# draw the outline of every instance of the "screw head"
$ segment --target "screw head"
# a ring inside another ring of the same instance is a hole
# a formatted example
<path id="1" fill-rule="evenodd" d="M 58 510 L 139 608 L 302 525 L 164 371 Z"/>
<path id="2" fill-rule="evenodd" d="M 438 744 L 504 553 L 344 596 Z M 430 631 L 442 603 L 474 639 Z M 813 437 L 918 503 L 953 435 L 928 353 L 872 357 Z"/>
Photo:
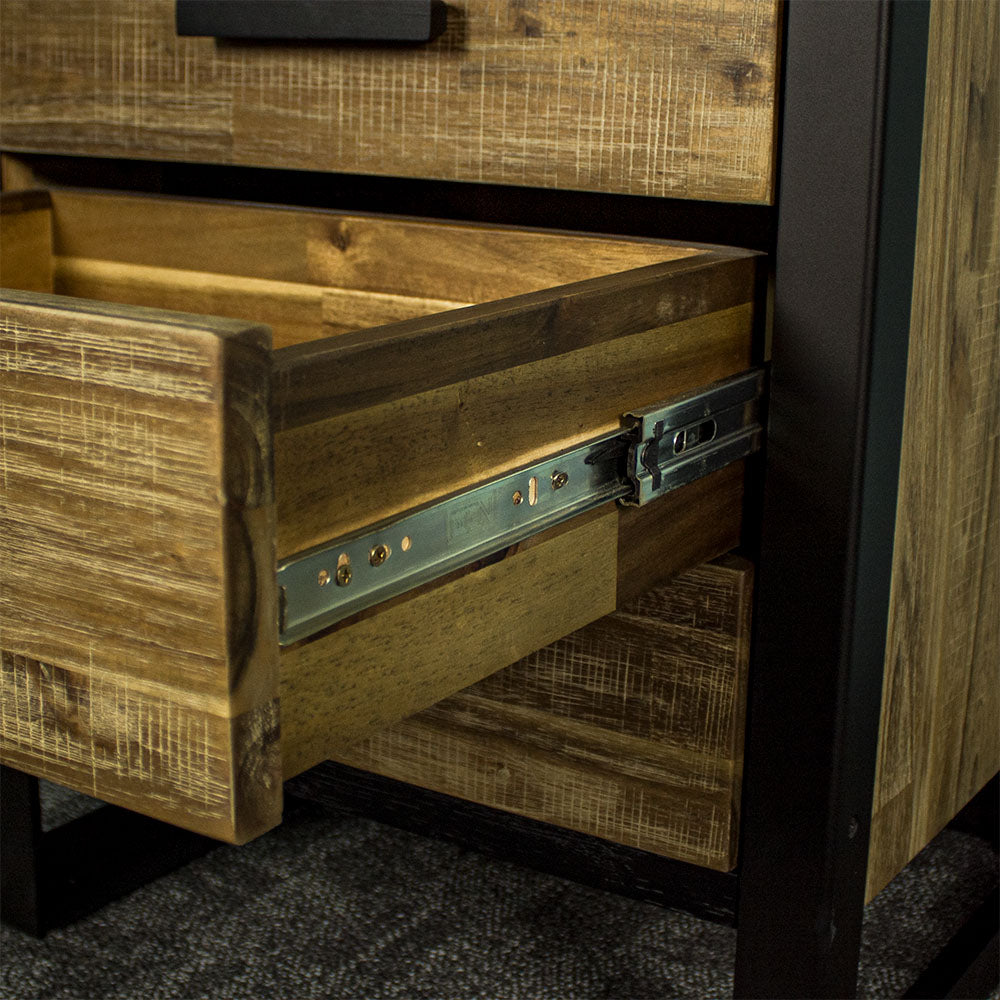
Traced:
<path id="1" fill-rule="evenodd" d="M 512 497 L 512 501 L 515 506 L 520 505 L 523 501 L 523 494 L 518 490 L 513 493 Z"/>
<path id="2" fill-rule="evenodd" d="M 351 582 L 353 575 L 351 567 L 349 563 L 344 563 L 337 567 L 336 578 L 336 582 L 338 586 L 346 586 Z"/>
<path id="3" fill-rule="evenodd" d="M 321 569 L 318 574 L 318 585 L 321 587 L 326 586 L 329 582 L 331 578 L 329 571 L 326 569 Z"/>
<path id="4" fill-rule="evenodd" d="M 569 478 L 568 473 L 560 471 L 553 471 L 551 478 L 552 490 L 558 490 L 567 484 Z"/>
<path id="5" fill-rule="evenodd" d="M 378 566 L 383 564 L 390 555 L 390 550 L 388 546 L 384 544 L 378 544 L 372 548 L 369 554 L 369 561 L 372 566 Z"/>

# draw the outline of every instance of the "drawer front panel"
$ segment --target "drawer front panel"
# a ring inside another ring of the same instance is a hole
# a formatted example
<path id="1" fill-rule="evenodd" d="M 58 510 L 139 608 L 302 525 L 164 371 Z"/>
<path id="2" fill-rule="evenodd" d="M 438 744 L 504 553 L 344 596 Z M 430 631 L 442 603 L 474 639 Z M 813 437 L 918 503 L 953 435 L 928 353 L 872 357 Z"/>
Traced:
<path id="1" fill-rule="evenodd" d="M 245 841 L 280 819 L 274 620 L 276 601 L 272 566 L 274 509 L 266 394 L 269 338 L 266 330 L 241 323 L 6 291 L 0 319 L 0 446 L 3 470 L 0 485 L 0 648 L 3 658 L 1 735 L 4 762 L 221 838 Z"/>
<path id="2" fill-rule="evenodd" d="M 47 152 L 283 167 L 758 203 L 772 201 L 779 0 L 582 0 L 569 4 L 546 0 L 458 0 L 449 4 L 449 27 L 428 46 L 408 48 L 246 43 L 176 36 L 173 0 L 7 0 L 4 6 L 2 129 L 7 148 Z"/>

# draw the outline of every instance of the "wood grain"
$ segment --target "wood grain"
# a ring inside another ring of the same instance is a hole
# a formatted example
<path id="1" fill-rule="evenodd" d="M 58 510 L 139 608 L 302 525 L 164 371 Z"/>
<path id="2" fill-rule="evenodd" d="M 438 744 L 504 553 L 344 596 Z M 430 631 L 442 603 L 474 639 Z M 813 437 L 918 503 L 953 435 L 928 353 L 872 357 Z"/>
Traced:
<path id="1" fill-rule="evenodd" d="M 757 258 L 749 254 L 660 243 L 56 190 L 51 192 L 55 289 L 148 306 L 181 306 L 244 317 L 237 322 L 74 300 L 35 303 L 14 295 L 10 376 L 16 393 L 3 403 L 5 456 L 17 454 L 9 489 L 12 541 L 2 552 L 18 586 L 5 589 L 2 644 L 10 714 L 4 716 L 5 760 L 88 792 L 232 840 L 246 839 L 276 821 L 280 801 L 273 557 L 294 552 L 617 427 L 619 414 L 742 370 L 750 363 Z M 294 774 L 341 747 L 422 708 L 614 608 L 619 591 L 647 585 L 736 544 L 740 531 L 743 471 L 736 465 L 665 500 L 660 520 L 640 511 L 595 513 L 345 623 L 280 656 L 284 773 Z M 427 297 L 434 288 L 450 295 L 507 296 L 506 300 L 271 351 L 249 320 L 272 321 L 286 342 L 333 333 L 378 317 L 415 316 L 458 301 Z M 271 435 L 274 430 L 277 522 L 271 495 Z M 56 625 L 46 625 L 45 608 L 68 608 Z M 622 574 L 617 565 L 620 536 L 630 551 Z"/>
<path id="2" fill-rule="evenodd" d="M 469 308 L 453 315 L 424 318 L 322 342 L 290 347 L 276 354 L 275 423 L 280 430 L 369 406 L 374 398 L 386 403 L 423 390 L 446 386 L 669 325 L 754 301 L 760 258 L 745 251 L 681 249 L 685 259 L 671 259 L 671 244 L 661 244 L 665 262 L 584 280 Z"/>
<path id="3" fill-rule="evenodd" d="M 335 751 L 433 703 L 614 608 L 618 517 L 613 504 L 541 534 L 499 561 L 440 586 L 426 588 L 379 611 L 282 651 L 280 664 L 284 771 L 286 779 L 331 756 Z"/>
<path id="4" fill-rule="evenodd" d="M 610 507 L 578 518 L 486 560 L 346 620 L 319 637 L 281 652 L 283 749 L 286 777 L 325 759 L 326 748 L 341 748 L 423 708 L 513 661 L 517 656 L 538 648 L 576 624 L 584 624 L 698 563 L 729 551 L 741 540 L 744 463 L 735 463 L 671 493 L 643 509 Z M 656 507 L 665 512 L 657 521 L 647 516 Z M 567 598 L 566 585 L 576 588 Z"/>
<path id="5" fill-rule="evenodd" d="M 57 220 L 54 252 L 62 256 L 143 265 L 422 297 L 441 297 L 464 302 L 487 301 L 695 254 L 699 251 L 657 240 L 622 238 L 483 225 L 158 196 L 55 189 L 50 191 Z"/>
<path id="6" fill-rule="evenodd" d="M 48 193 L 43 191 L 25 191 L 0 194 L 0 286 L 39 292 L 53 292 L 52 216 L 51 203 Z"/>
<path id="7" fill-rule="evenodd" d="M 741 542 L 747 462 L 739 460 L 639 508 L 627 507 L 619 511 L 619 526 L 617 604 L 620 608 L 685 570 L 736 548 Z"/>
<path id="8" fill-rule="evenodd" d="M 750 365 L 753 309 L 749 304 L 564 353 L 454 384 L 365 407 L 275 434 L 275 479 L 278 510 L 278 549 L 279 559 L 544 457 L 618 428 L 621 414 L 742 371 Z M 345 369 L 364 381 L 367 369 L 353 366 Z M 439 374 L 432 365 L 426 370 L 430 380 Z"/>
<path id="9" fill-rule="evenodd" d="M 464 302 L 335 288 L 325 288 L 310 284 L 114 262 L 73 257 L 56 256 L 53 264 L 55 290 L 60 294 L 93 299 L 234 318 L 269 325 L 276 349 L 375 326 L 464 307 Z"/>
<path id="10" fill-rule="evenodd" d="M 696 304 L 704 298 L 705 266 L 719 262 L 712 293 L 721 300 L 725 286 L 739 296 L 752 271 L 751 258 L 652 240 L 633 240 L 584 235 L 180 199 L 55 189 L 50 192 L 53 206 L 55 289 L 59 294 L 238 318 L 271 325 L 277 348 L 456 309 L 469 304 L 522 295 L 655 264 L 688 258 L 699 261 L 672 300 Z M 423 325 L 393 333 L 397 346 L 387 358 L 357 359 L 385 381 L 399 372 L 418 378 L 430 346 Z M 301 357 L 313 395 L 324 395 L 329 387 L 317 375 L 343 367 L 323 349 Z M 537 301 L 533 338 L 543 341 L 557 295 Z M 478 356 L 481 350 L 466 342 L 450 342 L 444 357 Z M 525 325 L 504 334 L 516 363 Z M 289 358 L 282 384 L 301 391 Z M 629 296 L 623 287 L 612 311 L 620 313 Z M 416 347 L 421 356 L 415 360 L 404 348 Z"/>
<path id="11" fill-rule="evenodd" d="M 4 79 L 0 121 L 6 147 L 14 150 L 238 164 L 591 190 L 726 201 L 768 202 L 772 199 L 779 25 L 778 0 L 710 0 L 663 5 L 652 0 L 527 0 L 452 0 L 447 33 L 429 46 L 406 48 L 244 44 L 175 36 L 172 0 L 6 0 L 0 68 Z"/>
<path id="12" fill-rule="evenodd" d="M 667 856 L 726 871 L 736 864 L 752 568 L 746 561 L 732 558 L 697 568 L 436 705 L 336 755 L 340 761 L 401 780 Z"/>
<path id="13" fill-rule="evenodd" d="M 244 841 L 279 822 L 281 797 L 277 710 L 276 602 L 273 563 L 274 510 L 268 418 L 269 344 L 266 330 L 242 323 L 5 291 L 0 329 L 0 442 L 3 454 L 0 513 L 0 649 L 4 650 L 0 748 L 5 763 L 221 839 Z"/>
<path id="14" fill-rule="evenodd" d="M 868 879 L 869 898 L 879 891 L 1000 768 L 1000 38 L 1000 7 L 985 0 L 932 4 L 913 303 L 889 625 Z"/>

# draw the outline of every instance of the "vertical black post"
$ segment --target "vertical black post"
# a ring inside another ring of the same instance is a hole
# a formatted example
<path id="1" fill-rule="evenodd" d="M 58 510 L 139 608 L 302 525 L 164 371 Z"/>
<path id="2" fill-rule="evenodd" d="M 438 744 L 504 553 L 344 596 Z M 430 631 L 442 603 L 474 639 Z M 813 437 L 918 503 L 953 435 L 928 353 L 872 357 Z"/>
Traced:
<path id="1" fill-rule="evenodd" d="M 38 936 L 44 933 L 41 892 L 41 849 L 42 837 L 38 779 L 6 766 L 0 766 L 0 880 L 0 919 L 31 934 Z"/>
<path id="2" fill-rule="evenodd" d="M 910 310 L 922 126 L 929 4 L 792 0 L 787 9 L 785 74 L 779 186 L 772 377 L 755 653 L 752 668 L 743 821 L 735 994 L 748 997 L 853 997 L 863 912 L 892 553 Z"/>

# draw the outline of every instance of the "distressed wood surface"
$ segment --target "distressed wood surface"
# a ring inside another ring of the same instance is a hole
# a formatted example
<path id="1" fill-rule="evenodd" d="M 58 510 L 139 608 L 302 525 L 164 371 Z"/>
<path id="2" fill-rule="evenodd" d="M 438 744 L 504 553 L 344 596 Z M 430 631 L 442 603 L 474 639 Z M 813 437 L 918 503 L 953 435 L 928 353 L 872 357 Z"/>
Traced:
<path id="1" fill-rule="evenodd" d="M 426 710 L 336 755 L 337 760 L 380 774 L 685 861 L 725 871 L 736 864 L 752 569 L 746 561 L 730 557 L 717 563 L 703 565 Z"/>
<path id="2" fill-rule="evenodd" d="M 888 638 L 867 892 L 872 897 L 922 848 L 1000 768 L 1000 7 L 986 0 L 932 5 L 913 303 Z"/>
<path id="3" fill-rule="evenodd" d="M 313 169 L 731 201 L 771 202 L 773 191 L 779 0 L 682 0 L 666 5 L 650 0 L 451 0 L 448 31 L 432 44 L 419 47 L 247 44 L 175 36 L 173 0 L 9 0 L 4 4 L 0 70 L 4 79 L 0 117 L 6 147 L 17 150 Z"/>
<path id="4" fill-rule="evenodd" d="M 251 320 L 271 326 L 277 348 L 459 308 L 468 304 L 521 295 L 654 264 L 691 258 L 707 265 L 726 255 L 659 241 L 636 240 L 326 212 L 53 189 L 55 290 L 62 294 Z M 379 392 L 392 374 L 405 372 L 413 379 L 427 378 L 427 336 L 415 345 L 416 333 L 395 332 L 391 365 L 378 358 L 367 368 L 381 373 L 382 387 L 371 382 L 365 387 Z M 305 383 L 315 397 L 331 391 L 316 366 L 325 360 L 338 372 L 344 366 L 329 360 L 327 347 L 303 358 L 311 373 Z M 713 293 L 720 298 L 723 284 L 737 287 L 753 269 L 745 256 L 713 275 Z M 501 337 L 481 337 L 500 349 L 509 344 L 512 365 L 520 354 L 519 329 L 509 317 Z M 675 295 L 677 300 L 696 302 L 706 294 L 696 286 L 705 280 L 704 267 L 695 269 Z M 433 367 L 482 352 L 467 339 L 433 359 Z M 539 302 L 531 335 L 539 341 L 539 326 L 552 310 L 553 295 Z M 611 311 L 620 313 L 628 291 L 622 287 Z M 416 358 L 402 349 L 415 346 L 421 355 Z M 661 288 L 652 303 L 665 299 Z"/>
<path id="5" fill-rule="evenodd" d="M 36 292 L 53 292 L 52 230 L 52 214 L 50 197 L 46 191 L 25 191 L 0 194 L 0 286 Z"/>
<path id="6" fill-rule="evenodd" d="M 450 582 L 421 589 L 368 616 L 341 624 L 319 637 L 282 651 L 280 668 L 283 735 L 283 765 L 286 779 L 331 756 L 336 751 L 503 667 L 571 630 L 615 609 L 618 515 L 612 504 L 526 541 L 501 560 Z"/>
<path id="7" fill-rule="evenodd" d="M 273 562 L 274 510 L 268 417 L 269 344 L 266 330 L 240 323 L 5 291 L 0 329 L 0 447 L 4 459 L 0 479 L 0 648 L 3 652 L 0 749 L 4 763 L 218 838 L 241 842 L 279 822 L 281 797 L 277 707 L 276 605 Z"/>
<path id="8" fill-rule="evenodd" d="M 272 323 L 283 340 L 310 340 L 275 352 L 274 404 L 279 558 L 613 429 L 622 413 L 737 372 L 750 365 L 753 300 L 759 258 L 746 252 L 687 247 L 666 243 L 162 198 L 53 190 L 55 290 L 149 306 L 207 310 Z M 466 299 L 505 296 L 501 301 L 333 336 L 394 308 L 411 315 L 456 303 L 424 297 L 443 291 Z M 392 456 L 393 475 L 383 474 L 387 454 Z"/>
<path id="9" fill-rule="evenodd" d="M 682 249 L 683 259 L 672 259 L 672 246 L 663 243 L 664 262 L 583 280 L 480 305 L 451 315 L 416 319 L 381 330 L 364 331 L 328 341 L 296 345 L 276 354 L 275 414 L 277 428 L 284 429 L 369 405 L 373 399 L 388 402 L 422 390 L 442 387 L 591 347 L 598 347 L 627 336 L 673 325 L 680 332 L 682 321 L 740 306 L 753 301 L 759 257 L 740 251 Z"/>
<path id="10" fill-rule="evenodd" d="M 77 382 L 100 406 L 80 433 L 111 435 L 111 445 L 88 456 L 85 469 L 102 498 L 121 446 L 146 500 L 177 492 L 179 512 L 161 500 L 154 518 L 122 507 L 119 492 L 87 527 L 106 541 L 101 557 L 125 567 L 78 597 L 81 607 L 65 628 L 14 635 L 4 667 L 18 706 L 47 706 L 35 729 L 22 732 L 13 763 L 42 773 L 93 794 L 170 818 L 170 767 L 195 744 L 210 747 L 202 773 L 215 807 L 259 785 L 240 776 L 248 758 L 245 705 L 264 690 L 244 677 L 221 689 L 231 650 L 213 645 L 232 608 L 248 612 L 246 594 L 219 590 L 273 570 L 274 546 L 281 557 L 617 427 L 619 414 L 741 370 L 750 363 L 756 260 L 752 255 L 660 243 L 56 190 L 52 192 L 54 287 L 156 307 L 180 305 L 275 321 L 286 340 L 325 339 L 258 356 L 255 368 L 226 368 L 239 324 L 77 301 L 70 338 L 93 322 Z M 743 470 L 736 465 L 661 501 L 663 516 L 614 509 L 582 518 L 507 552 L 500 561 L 471 567 L 281 653 L 283 772 L 291 775 L 382 726 L 397 721 L 614 608 L 622 591 L 647 585 L 737 544 L 741 525 Z M 192 337 L 205 351 L 205 366 L 167 395 L 164 440 L 151 435 L 152 463 L 119 426 L 150 419 L 149 407 L 133 406 L 127 368 L 119 397 L 103 402 L 93 389 L 134 355 L 182 350 Z M 277 522 L 260 535 L 246 571 L 239 538 L 226 531 L 218 553 L 205 540 L 228 515 L 211 484 L 221 465 L 267 465 L 274 431 Z M 251 393 L 262 406 L 272 385 L 278 396 L 249 456 L 242 431 L 233 449 L 218 440 L 243 426 L 219 400 Z M 431 295 L 511 298 L 357 333 L 338 333 L 370 315 L 397 309 L 412 316 L 456 301 Z M 266 626 L 256 640 L 274 653 L 274 594 L 269 588 L 255 606 Z M 77 773 L 88 752 L 105 766 L 136 758 L 114 782 L 95 765 L 91 788 Z M 49 476 L 75 469 L 76 437 L 54 449 Z M 170 464 L 199 446 L 198 489 Z M 49 744 L 81 717 L 81 703 L 90 714 L 68 750 L 55 753 Z M 258 728 L 255 746 L 274 768 L 276 731 Z M 140 576 L 141 602 L 129 590 L 143 553 L 158 572 Z M 183 708 L 165 737 L 149 718 Z M 58 604 L 64 594 L 27 586 L 23 593 Z M 71 479 L 65 488 L 81 511 L 87 489 Z M 52 427 L 34 428 L 35 445 L 53 440 Z M 194 572 L 203 603 L 184 598 Z M 626 575 L 617 567 L 621 537 L 629 550 Z M 238 840 L 252 833 L 242 827 L 225 835 Z"/>

